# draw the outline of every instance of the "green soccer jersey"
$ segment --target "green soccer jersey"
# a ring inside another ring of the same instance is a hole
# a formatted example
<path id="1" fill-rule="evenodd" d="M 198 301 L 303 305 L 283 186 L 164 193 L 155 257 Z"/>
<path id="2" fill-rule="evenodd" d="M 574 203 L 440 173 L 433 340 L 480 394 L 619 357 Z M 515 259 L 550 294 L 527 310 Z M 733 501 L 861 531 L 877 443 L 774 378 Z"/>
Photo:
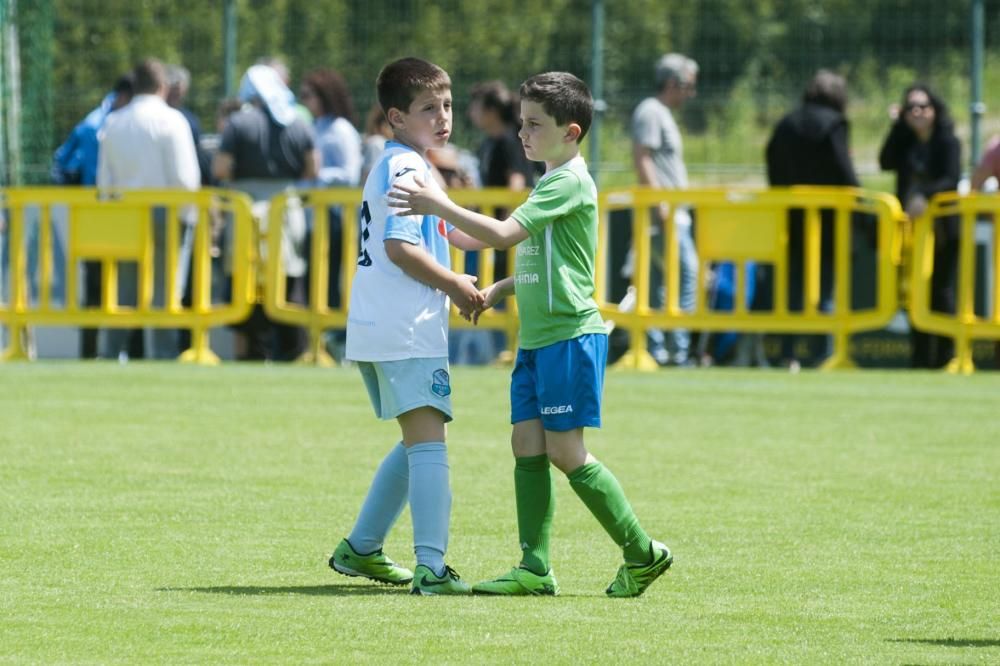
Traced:
<path id="1" fill-rule="evenodd" d="M 531 235 L 516 247 L 514 283 L 520 321 L 520 348 L 535 349 L 590 333 L 605 333 L 605 328 L 593 296 L 598 220 L 596 187 L 588 172 L 583 158 L 579 155 L 541 178 L 526 202 L 511 214 Z"/>

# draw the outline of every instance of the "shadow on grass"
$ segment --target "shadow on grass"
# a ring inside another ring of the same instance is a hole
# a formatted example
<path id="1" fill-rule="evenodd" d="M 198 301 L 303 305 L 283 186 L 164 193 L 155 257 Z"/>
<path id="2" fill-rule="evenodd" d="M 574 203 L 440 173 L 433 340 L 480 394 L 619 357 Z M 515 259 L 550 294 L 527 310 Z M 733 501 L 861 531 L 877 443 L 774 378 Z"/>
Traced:
<path id="1" fill-rule="evenodd" d="M 296 595 L 319 596 L 371 596 L 409 594 L 410 590 L 409 586 L 392 587 L 388 586 L 374 586 L 341 584 L 337 585 L 293 586 L 223 586 L 201 587 L 174 587 L 156 588 L 156 592 L 192 592 L 238 596 Z M 594 598 L 605 599 L 604 595 L 560 593 L 558 599 L 575 598 Z M 500 599 L 506 597 L 483 595 L 475 598 L 486 599 Z M 542 602 L 553 597 L 531 597 Z M 518 600 L 524 599 L 517 596 Z"/>
<path id="2" fill-rule="evenodd" d="M 972 647 L 977 648 L 1000 647 L 1000 639 L 972 639 L 954 638 L 932 639 L 905 638 L 907 639 L 886 639 L 887 642 L 906 643 L 914 643 L 932 645 L 947 647 Z"/>
<path id="3" fill-rule="evenodd" d="M 386 586 L 382 587 L 344 584 L 338 585 L 328 585 L 309 586 L 226 586 L 171 588 L 157 588 L 157 592 L 193 592 L 239 596 L 296 595 L 319 596 L 367 596 L 405 594 L 409 593 L 409 586 L 403 586 L 395 588 Z"/>

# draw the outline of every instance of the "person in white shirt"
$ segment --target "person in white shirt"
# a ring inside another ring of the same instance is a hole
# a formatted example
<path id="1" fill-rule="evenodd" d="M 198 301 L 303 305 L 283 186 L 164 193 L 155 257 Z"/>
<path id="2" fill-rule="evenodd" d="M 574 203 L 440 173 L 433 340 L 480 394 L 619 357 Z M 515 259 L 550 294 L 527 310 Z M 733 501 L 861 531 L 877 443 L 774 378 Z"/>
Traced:
<path id="1" fill-rule="evenodd" d="M 180 112 L 168 106 L 166 100 L 168 90 L 166 68 L 157 59 L 145 59 L 134 68 L 134 97 L 128 105 L 108 118 L 101 130 L 97 182 L 97 188 L 104 190 L 151 189 L 182 189 L 192 191 L 199 189 L 201 179 L 196 150 L 188 122 Z M 154 276 L 153 305 L 162 306 L 166 303 L 165 266 L 166 221 L 164 208 L 154 209 Z M 119 304 L 134 306 L 137 302 L 137 272 L 135 264 L 126 263 L 119 267 Z M 178 354 L 176 329 L 155 329 L 152 333 L 152 358 L 174 358 Z M 126 352 L 129 330 L 113 329 L 108 334 L 105 347 L 107 356 L 117 357 Z M 185 256 L 190 250 L 191 232 L 188 224 L 180 259 L 181 267 L 187 264 Z M 169 285 L 173 290 L 184 290 L 182 285 Z"/>

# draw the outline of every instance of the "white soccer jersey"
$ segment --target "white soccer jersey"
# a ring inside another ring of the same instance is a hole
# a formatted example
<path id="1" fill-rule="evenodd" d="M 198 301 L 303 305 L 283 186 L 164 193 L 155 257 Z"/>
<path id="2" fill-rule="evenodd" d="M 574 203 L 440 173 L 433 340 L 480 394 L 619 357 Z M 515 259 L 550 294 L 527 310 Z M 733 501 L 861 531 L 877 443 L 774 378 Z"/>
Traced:
<path id="1" fill-rule="evenodd" d="M 350 296 L 347 327 L 346 358 L 357 361 L 385 361 L 448 356 L 448 321 L 450 302 L 444 293 L 410 277 L 387 257 L 383 242 L 388 239 L 398 239 L 421 246 L 441 265 L 450 268 L 449 244 L 447 239 L 448 225 L 436 216 L 400 216 L 387 206 L 386 197 L 394 183 L 409 183 L 419 174 L 425 184 L 437 187 L 431 169 L 419 153 L 404 145 L 390 141 L 366 180 L 360 222 L 360 250 Z"/>

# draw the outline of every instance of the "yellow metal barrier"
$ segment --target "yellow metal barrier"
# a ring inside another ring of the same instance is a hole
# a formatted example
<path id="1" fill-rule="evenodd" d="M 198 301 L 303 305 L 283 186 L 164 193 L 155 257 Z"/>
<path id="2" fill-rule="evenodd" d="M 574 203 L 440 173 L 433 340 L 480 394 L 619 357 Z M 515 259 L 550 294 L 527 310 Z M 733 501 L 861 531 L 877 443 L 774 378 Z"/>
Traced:
<path id="1" fill-rule="evenodd" d="M 267 232 L 267 243 L 263 307 L 269 318 L 275 321 L 307 328 L 310 343 L 301 360 L 321 365 L 333 365 L 333 360 L 323 346 L 323 331 L 332 328 L 346 328 L 348 297 L 356 266 L 358 249 L 358 208 L 361 201 L 361 191 L 352 189 L 319 189 L 281 194 L 271 199 Z M 313 214 L 313 231 L 310 256 L 306 258 L 309 266 L 309 299 L 306 305 L 289 302 L 286 297 L 286 274 L 282 259 L 282 232 L 289 203 L 292 199 Z M 342 208 L 342 254 L 340 261 L 342 298 L 338 308 L 329 307 L 329 210 L 330 206 Z"/>
<path id="2" fill-rule="evenodd" d="M 461 318 L 453 307 L 450 322 L 450 327 L 462 329 L 475 328 L 490 330 L 499 330 L 505 332 L 508 355 L 516 352 L 518 336 L 519 323 L 516 299 L 512 296 L 508 296 L 500 308 L 495 307 L 482 313 L 476 326 Z M 515 192 L 502 188 L 487 188 L 476 190 L 450 190 L 448 194 L 453 201 L 466 208 L 477 209 L 484 213 L 496 217 L 498 208 L 505 211 L 507 216 L 527 198 L 529 191 Z M 478 278 L 477 284 L 481 289 L 496 281 L 496 268 L 497 252 L 491 249 L 477 251 L 478 258 L 476 274 Z M 465 253 L 452 246 L 452 269 L 459 272 L 465 269 Z M 516 248 L 512 247 L 505 252 L 506 276 L 513 275 Z"/>
<path id="3" fill-rule="evenodd" d="M 655 363 L 645 350 L 645 331 L 650 327 L 832 334 L 836 348 L 826 367 L 849 366 L 847 344 L 850 333 L 883 327 L 897 311 L 897 267 L 903 255 L 899 222 L 903 217 L 893 196 L 846 188 L 796 188 L 755 191 L 692 190 L 684 192 L 631 188 L 601 194 L 596 296 L 605 317 L 629 332 L 630 349 L 620 364 L 626 367 L 653 368 Z M 11 348 L 4 353 L 7 358 L 26 358 L 20 334 L 28 324 L 131 327 L 146 326 L 192 328 L 192 347 L 182 358 L 205 363 L 217 361 L 208 349 L 207 328 L 245 319 L 258 296 L 255 269 L 257 248 L 249 198 L 239 193 L 211 189 L 195 193 L 134 191 L 101 198 L 96 191 L 74 187 L 3 190 L 2 206 L 8 211 L 10 258 L 10 302 L 0 303 L 0 322 L 12 328 Z M 309 301 L 305 306 L 286 301 L 281 256 L 282 228 L 289 195 L 272 199 L 262 304 L 273 319 L 309 329 L 310 345 L 305 361 L 332 363 L 321 342 L 324 329 L 346 327 L 347 299 L 357 262 L 359 190 L 328 189 L 303 191 L 299 197 L 313 216 Z M 672 224 L 665 225 L 664 243 L 666 304 L 662 310 L 649 307 L 652 285 L 647 271 L 653 258 L 649 210 L 664 206 L 669 215 L 682 206 L 694 212 L 699 263 L 696 305 L 691 312 L 679 307 L 678 245 Z M 152 208 L 162 207 L 167 214 L 165 283 L 176 282 L 181 210 L 190 206 L 197 210 L 194 249 L 194 304 L 184 308 L 172 289 L 163 308 L 152 306 L 153 264 Z M 775 273 L 774 310 L 750 312 L 742 297 L 736 298 L 731 313 L 709 309 L 705 299 L 707 266 L 720 261 L 737 265 L 735 293 L 742 295 L 747 261 L 771 264 Z M 636 307 L 624 313 L 606 300 L 609 266 L 609 212 L 622 209 L 632 210 L 635 266 Z M 850 308 L 853 215 L 865 213 L 876 228 L 878 277 L 875 308 L 860 310 Z M 221 212 L 232 217 L 233 298 L 229 304 L 213 306 L 210 297 L 210 216 Z M 69 223 L 67 306 L 56 309 L 52 300 L 51 207 L 65 204 Z M 788 312 L 788 212 L 803 210 L 805 239 L 804 304 L 802 312 Z M 830 313 L 819 309 L 822 210 L 832 211 L 834 226 L 834 307 Z M 331 206 L 342 210 L 341 306 L 328 306 L 328 212 Z M 459 204 L 492 212 L 498 208 L 514 210 L 528 195 L 500 189 L 450 191 L 450 196 Z M 82 259 L 102 262 L 102 307 L 82 308 L 76 303 L 76 266 Z M 40 286 L 37 300 L 28 299 L 25 208 L 37 207 L 40 227 Z M 117 304 L 117 261 L 135 261 L 139 266 L 139 306 L 127 307 Z M 513 297 L 503 309 L 484 313 L 479 327 L 507 332 L 511 349 L 516 346 L 517 314 Z M 945 324 L 933 318 L 927 328 L 957 337 L 992 337 L 998 324 Z M 494 251 L 481 251 L 476 270 L 481 287 L 493 282 L 496 274 Z M 465 266 L 465 254 L 453 248 L 453 265 L 457 271 Z M 454 328 L 472 327 L 453 312 Z M 507 275 L 513 271 L 513 252 L 507 252 Z M 968 226 L 982 206 L 964 217 Z M 972 271 L 971 262 L 963 256 L 963 271 Z M 959 310 L 972 312 L 967 298 Z M 926 241 L 916 251 L 926 257 Z M 964 286 L 972 279 L 963 272 Z"/>
<path id="4" fill-rule="evenodd" d="M 1000 244 L 1000 198 L 994 195 L 961 196 L 956 193 L 947 193 L 935 196 L 923 215 L 914 221 L 913 234 L 913 254 L 909 308 L 912 324 L 922 331 L 953 337 L 955 341 L 955 355 L 946 368 L 949 372 L 967 374 L 973 373 L 972 342 L 975 338 L 1000 340 Z M 934 264 L 934 250 L 935 244 L 934 221 L 943 217 L 956 217 L 959 225 L 959 242 L 958 273 L 956 285 L 956 313 L 952 314 L 931 311 L 930 279 L 937 268 Z M 977 222 L 980 218 L 990 220 L 993 227 L 993 256 L 987 260 L 992 264 L 993 285 L 984 285 L 988 293 L 992 287 L 991 314 L 983 318 L 975 314 L 975 236 Z"/>
<path id="5" fill-rule="evenodd" d="M 345 328 L 351 282 L 357 268 L 358 248 L 358 211 L 362 198 L 361 189 L 316 189 L 302 191 L 293 195 L 283 194 L 272 199 L 268 222 L 264 299 L 264 309 L 272 320 L 307 328 L 310 345 L 300 361 L 332 366 L 333 360 L 323 347 L 323 330 Z M 313 212 L 313 233 L 309 261 L 309 300 L 305 305 L 288 302 L 284 287 L 286 274 L 281 261 L 282 226 L 290 197 L 296 197 L 304 208 Z M 497 188 L 479 190 L 450 190 L 449 197 L 464 207 L 478 207 L 488 212 L 500 207 L 511 211 L 526 199 L 527 192 L 519 193 Z M 340 207 L 342 214 L 341 298 L 340 307 L 329 307 L 328 281 L 329 273 L 329 207 Z M 482 314 L 477 328 L 506 331 L 508 335 L 508 345 L 514 345 L 518 326 L 514 298 L 508 298 L 504 309 L 494 309 Z M 479 251 L 478 274 L 480 287 L 492 284 L 495 273 L 495 254 L 493 250 Z M 465 265 L 465 253 L 452 247 L 452 267 L 459 272 Z M 453 328 L 473 328 L 472 324 L 461 318 L 453 308 L 450 324 Z M 507 256 L 509 276 L 513 266 L 513 250 Z"/>
<path id="6" fill-rule="evenodd" d="M 847 344 L 851 333 L 884 327 L 897 311 L 896 238 L 898 221 L 902 216 L 897 200 L 889 195 L 847 188 L 793 188 L 758 190 L 661 190 L 638 188 L 602 193 L 599 206 L 605 221 L 612 210 L 632 209 L 632 244 L 636 267 L 633 278 L 636 300 L 634 311 L 621 312 L 616 305 L 602 301 L 602 315 L 630 333 L 630 349 L 619 362 L 619 366 L 651 370 L 658 366 L 646 350 L 645 333 L 648 328 L 687 328 L 706 331 L 751 331 L 785 333 L 830 333 L 834 340 L 834 351 L 824 368 L 851 367 Z M 650 284 L 648 268 L 653 258 L 650 211 L 661 208 L 669 220 L 680 207 L 692 210 L 695 218 L 695 243 L 699 259 L 695 309 L 686 312 L 679 305 L 680 278 L 679 247 L 673 224 L 663 224 L 665 307 L 656 311 L 649 306 L 652 290 L 661 286 Z M 850 306 L 852 214 L 865 213 L 877 228 L 877 292 L 875 308 L 855 311 Z M 795 209 L 804 211 L 804 276 L 803 311 L 788 311 L 788 212 Z M 774 271 L 774 310 L 749 312 L 743 296 L 747 261 L 770 264 Z M 834 211 L 834 304 L 831 312 L 820 312 L 821 210 Z M 708 266 L 716 262 L 734 262 L 736 269 L 734 308 L 729 312 L 711 310 L 706 304 Z M 597 295 L 605 294 L 609 222 L 602 223 L 598 263 Z"/>
<path id="7" fill-rule="evenodd" d="M 183 191 L 171 190 L 142 190 L 100 193 L 91 188 L 19 188 L 0 191 L 0 206 L 9 213 L 10 286 L 8 302 L 0 303 L 0 322 L 11 328 L 11 346 L 0 356 L 3 360 L 29 358 L 21 338 L 28 325 L 191 328 L 192 346 L 180 355 L 182 361 L 209 364 L 219 363 L 216 355 L 209 349 L 208 328 L 244 320 L 249 314 L 253 298 L 255 252 L 249 199 L 243 194 L 220 190 Z M 177 285 L 182 215 L 193 220 L 192 271 L 192 306 L 183 307 L 178 289 L 165 287 L 164 306 L 153 306 L 154 259 L 153 209 L 163 209 L 165 217 L 164 285 Z M 231 247 L 233 260 L 232 300 L 229 304 L 213 305 L 211 297 L 211 218 L 214 214 L 232 217 Z M 52 294 L 53 260 L 51 249 L 52 208 L 66 206 L 68 228 L 65 307 L 54 308 Z M 38 299 L 29 299 L 25 213 L 30 207 L 38 210 L 40 270 Z M 102 268 L 102 304 L 97 307 L 81 307 L 77 299 L 79 261 L 99 261 Z M 120 261 L 136 262 L 138 269 L 138 295 L 136 307 L 118 304 L 118 265 Z"/>

